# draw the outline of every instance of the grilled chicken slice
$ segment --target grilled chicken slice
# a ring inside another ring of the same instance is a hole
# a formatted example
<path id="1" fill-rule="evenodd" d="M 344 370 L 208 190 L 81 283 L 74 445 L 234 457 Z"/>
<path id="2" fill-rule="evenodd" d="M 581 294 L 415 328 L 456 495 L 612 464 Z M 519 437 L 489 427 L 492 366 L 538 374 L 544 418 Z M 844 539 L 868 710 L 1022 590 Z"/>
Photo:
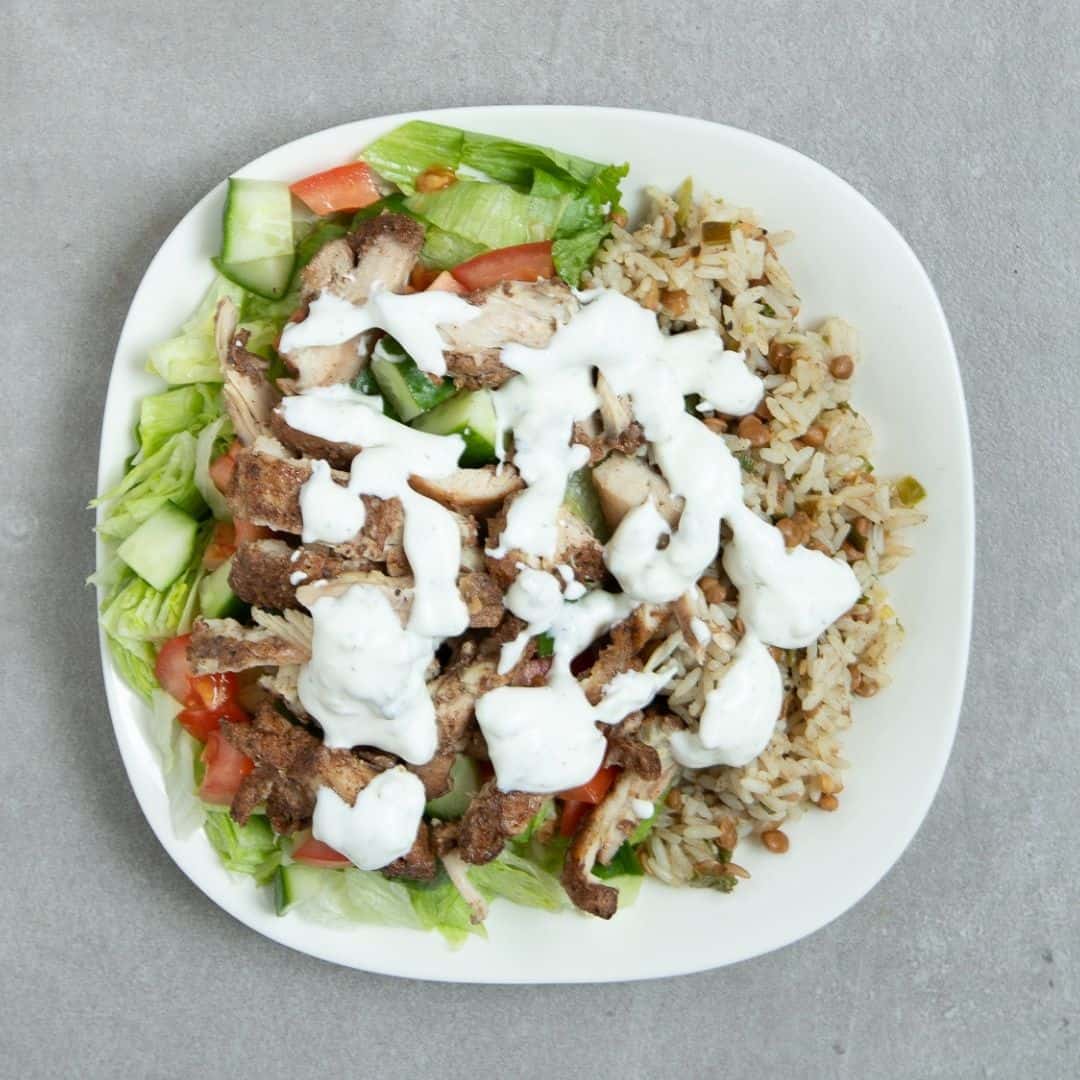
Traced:
<path id="1" fill-rule="evenodd" d="M 291 460 L 277 457 L 254 448 L 238 452 L 229 503 L 236 517 L 277 531 L 298 535 L 303 531 L 299 497 L 301 488 L 311 474 L 312 463 L 305 459 Z M 386 564 L 392 574 L 407 572 L 407 562 L 402 548 L 404 517 L 400 502 L 396 499 L 385 500 L 361 495 L 367 513 L 364 526 L 354 539 L 335 548 L 346 558 L 359 558 Z M 474 547 L 477 540 L 476 521 L 462 515 L 456 515 L 464 550 Z M 347 482 L 347 475 L 337 471 L 332 478 L 343 486 Z"/>
<path id="2" fill-rule="evenodd" d="M 256 711 L 250 725 L 221 721 L 222 737 L 255 763 L 255 768 L 242 784 L 234 799 L 231 810 L 233 817 L 242 824 L 259 803 L 265 801 L 268 817 L 277 833 L 289 834 L 309 823 L 314 810 L 316 796 L 319 786 L 328 786 L 344 801 L 352 805 L 359 793 L 380 772 L 347 750 L 325 748 L 308 730 L 291 723 L 265 702 Z M 416 879 L 429 879 L 435 875 L 436 863 L 427 824 L 421 823 L 413 849 L 381 871 L 388 876 L 405 876 Z"/>
<path id="3" fill-rule="evenodd" d="M 193 624 L 188 652 L 188 657 L 193 673 L 202 674 L 230 671 L 244 671 L 252 668 L 305 663 L 310 656 L 310 635 L 306 647 L 301 639 L 264 626 L 247 627 L 231 619 L 199 619 Z"/>
<path id="4" fill-rule="evenodd" d="M 579 679 L 588 700 L 594 705 L 600 701 L 607 686 L 615 676 L 632 668 L 641 668 L 640 655 L 645 645 L 664 630 L 669 621 L 669 605 L 642 604 L 632 612 L 630 616 L 613 627 L 610 633 L 610 642 L 601 649 L 594 663 Z"/>
<path id="5" fill-rule="evenodd" d="M 499 468 L 490 464 L 482 468 L 457 470 L 448 476 L 435 479 L 414 476 L 410 478 L 410 487 L 453 511 L 485 517 L 498 511 L 509 496 L 522 489 L 524 485 L 516 469 L 511 465 L 503 465 Z"/>
<path id="6" fill-rule="evenodd" d="M 236 435 L 243 445 L 250 447 L 258 437 L 271 434 L 270 416 L 281 395 L 268 379 L 268 362 L 245 349 L 250 336 L 247 330 L 237 332 L 237 308 L 231 299 L 223 298 L 218 305 L 215 316 L 215 343 L 224 375 L 223 398 Z"/>
<path id="7" fill-rule="evenodd" d="M 608 863 L 639 821 L 632 808 L 634 800 L 655 802 L 677 775 L 678 767 L 670 753 L 669 733 L 680 725 L 673 717 L 653 713 L 642 727 L 639 738 L 654 753 L 641 759 L 645 769 L 639 772 L 633 766 L 625 768 L 602 803 L 588 813 L 571 842 L 563 867 L 562 884 L 575 905 L 581 909 L 605 919 L 614 915 L 618 905 L 618 891 L 595 878 L 592 873 L 595 862 Z"/>
<path id="8" fill-rule="evenodd" d="M 540 809 L 548 796 L 521 792 L 503 792 L 497 788 L 494 780 L 489 780 L 472 799 L 461 821 L 458 840 L 461 856 L 466 863 L 475 865 L 489 862 L 498 857 L 509 838 L 521 832 Z"/>
<path id="9" fill-rule="evenodd" d="M 389 291 L 397 292 L 404 288 L 423 244 L 424 230 L 415 220 L 401 215 L 384 214 L 363 222 L 350 235 L 325 244 L 301 272 L 301 299 L 307 306 L 320 293 L 325 291 L 357 304 L 365 302 L 376 282 Z M 367 363 L 366 335 L 358 335 L 348 341 L 333 345 L 298 348 L 281 355 L 296 376 L 291 388 L 298 391 L 352 380 Z M 299 312 L 306 318 L 306 306 Z"/>
<path id="10" fill-rule="evenodd" d="M 353 459 L 362 450 L 358 445 L 336 442 L 298 430 L 287 423 L 280 408 L 276 408 L 271 411 L 268 423 L 274 435 L 284 446 L 306 458 L 325 459 L 334 469 L 348 471 Z"/>
<path id="11" fill-rule="evenodd" d="M 611 454 L 593 469 L 592 478 L 605 518 L 612 529 L 616 528 L 629 511 L 642 504 L 651 497 L 661 515 L 670 526 L 674 527 L 682 511 L 684 500 L 680 497 L 673 497 L 666 481 L 642 459 L 615 452 Z"/>
<path id="12" fill-rule="evenodd" d="M 584 522 L 564 506 L 558 514 L 558 536 L 555 558 L 549 560 L 525 553 L 518 549 L 512 549 L 500 558 L 486 557 L 487 570 L 505 590 L 511 585 L 523 565 L 552 572 L 556 565 L 569 565 L 579 581 L 593 583 L 601 581 L 606 573 L 603 546 Z M 496 546 L 506 522 L 506 516 L 515 496 L 511 495 L 505 502 L 501 511 L 489 520 L 488 527 L 489 548 Z"/>
<path id="13" fill-rule="evenodd" d="M 406 611 L 411 600 L 413 581 L 409 576 L 385 577 L 370 559 L 344 557 L 333 549 L 320 545 L 306 545 L 293 549 L 281 540 L 262 539 L 243 543 L 235 554 L 230 575 L 230 587 L 241 600 L 259 607 L 280 610 L 302 607 L 297 595 L 298 587 L 307 587 L 319 581 L 345 581 L 349 583 L 383 584 L 402 596 Z M 498 625 L 504 614 L 501 590 L 489 575 L 481 573 L 463 573 L 457 584 L 470 615 L 470 627 L 491 628 Z"/>
<path id="14" fill-rule="evenodd" d="M 466 388 L 497 387 L 516 373 L 501 363 L 499 350 L 505 344 L 519 344 L 534 348 L 546 346 L 560 324 L 566 323 L 581 306 L 571 290 L 563 281 L 553 279 L 537 282 L 504 282 L 467 294 L 466 301 L 482 309 L 481 314 L 469 321 L 454 325 L 444 325 L 439 328 L 446 345 L 445 356 L 448 371 L 458 386 Z"/>

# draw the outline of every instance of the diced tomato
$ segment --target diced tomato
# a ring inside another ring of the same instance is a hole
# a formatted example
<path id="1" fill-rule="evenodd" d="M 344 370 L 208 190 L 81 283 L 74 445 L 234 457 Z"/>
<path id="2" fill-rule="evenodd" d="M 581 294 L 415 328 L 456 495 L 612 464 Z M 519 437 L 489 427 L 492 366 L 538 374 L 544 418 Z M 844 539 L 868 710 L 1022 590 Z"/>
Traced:
<path id="1" fill-rule="evenodd" d="M 210 465 L 208 470 L 211 480 L 222 494 L 227 495 L 231 487 L 233 475 L 236 467 L 236 456 L 241 447 L 239 440 L 234 440 L 228 450 L 213 461 Z"/>
<path id="2" fill-rule="evenodd" d="M 601 803 L 614 782 L 619 770 L 614 766 L 606 766 L 600 768 L 594 776 L 586 783 L 560 793 L 560 797 L 571 802 L 577 801 L 593 805 Z"/>
<path id="3" fill-rule="evenodd" d="M 422 263 L 417 263 L 414 267 L 410 274 L 409 281 L 409 285 L 416 291 L 425 291 L 441 276 L 439 271 L 426 267 Z"/>
<path id="4" fill-rule="evenodd" d="M 347 857 L 326 844 L 310 835 L 292 851 L 292 858 L 296 861 L 312 866 L 335 868 L 349 865 L 350 861 Z"/>
<path id="5" fill-rule="evenodd" d="M 255 768 L 252 760 L 236 749 L 223 738 L 218 730 L 213 730 L 208 733 L 201 760 L 206 766 L 206 771 L 198 793 L 202 801 L 217 805 L 230 805 L 243 780 Z"/>
<path id="6" fill-rule="evenodd" d="M 377 202 L 382 196 L 370 167 L 365 162 L 352 162 L 308 177 L 291 185 L 290 190 L 316 214 L 324 215 L 340 211 L 357 210 Z"/>
<path id="7" fill-rule="evenodd" d="M 559 822 L 559 831 L 561 836 L 568 837 L 574 836 L 583 817 L 593 807 L 590 803 L 579 801 L 563 801 L 562 810 Z"/>
<path id="8" fill-rule="evenodd" d="M 204 568 L 211 571 L 216 569 L 229 559 L 236 550 L 236 535 L 233 523 L 226 521 L 218 521 L 215 525 L 209 541 L 203 555 L 202 563 Z"/>
<path id="9" fill-rule="evenodd" d="M 427 287 L 426 291 L 442 291 L 454 293 L 460 295 L 464 294 L 468 291 L 449 271 L 443 271 L 436 276 Z"/>
<path id="10" fill-rule="evenodd" d="M 236 544 L 237 548 L 245 542 L 271 537 L 274 533 L 268 527 L 256 525 L 243 519 L 237 519 L 233 522 Z"/>
<path id="11" fill-rule="evenodd" d="M 193 675 L 189 677 L 187 703 L 192 707 L 214 710 L 220 709 L 235 699 L 238 683 L 236 674 L 231 672 L 219 672 L 205 675 Z"/>
<path id="12" fill-rule="evenodd" d="M 182 703 L 186 703 L 189 695 L 189 681 L 193 677 L 187 653 L 191 638 L 190 633 L 173 638 L 166 642 L 159 651 L 155 667 L 155 674 L 158 682 L 173 698 Z"/>
<path id="13" fill-rule="evenodd" d="M 211 709 L 193 706 L 183 709 L 176 718 L 186 731 L 201 742 L 207 742 L 210 733 L 218 731 L 221 719 L 226 719 L 233 723 L 248 723 L 249 718 L 246 712 L 235 703 L 231 701 L 216 709 Z"/>
<path id="14" fill-rule="evenodd" d="M 450 273 L 468 290 L 486 287 L 504 281 L 532 281 L 555 276 L 551 240 L 493 250 L 479 255 L 455 267 Z"/>

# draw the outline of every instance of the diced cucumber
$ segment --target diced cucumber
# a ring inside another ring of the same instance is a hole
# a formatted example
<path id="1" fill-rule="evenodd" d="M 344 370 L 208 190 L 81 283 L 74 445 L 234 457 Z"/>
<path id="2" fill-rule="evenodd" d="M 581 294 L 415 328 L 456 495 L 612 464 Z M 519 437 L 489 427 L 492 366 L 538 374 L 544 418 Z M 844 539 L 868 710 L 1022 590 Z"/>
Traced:
<path id="1" fill-rule="evenodd" d="M 479 769 L 475 760 L 463 754 L 458 754 L 451 769 L 450 778 L 451 789 L 445 794 L 428 802 L 425 811 L 432 817 L 442 820 L 456 820 L 464 814 L 473 795 L 480 789 L 480 778 Z"/>
<path id="2" fill-rule="evenodd" d="M 222 261 L 229 264 L 240 264 L 274 257 L 294 254 L 292 199 L 288 186 L 281 182 L 230 178 L 223 219 L 223 244 L 221 254 Z"/>
<path id="3" fill-rule="evenodd" d="M 266 299 L 277 299 L 284 295 L 291 280 L 295 256 L 291 254 L 239 263 L 228 263 L 218 256 L 211 260 L 220 273 L 234 283 Z"/>
<path id="4" fill-rule="evenodd" d="M 287 866 L 279 866 L 273 876 L 274 901 L 276 913 L 281 916 L 301 904 L 319 894 L 326 886 L 326 875 L 337 872 L 329 869 L 308 866 L 301 864 L 291 864 Z"/>
<path id="5" fill-rule="evenodd" d="M 224 213 L 222 252 L 213 263 L 226 278 L 262 297 L 274 299 L 283 295 L 289 284 L 295 259 L 292 198 L 288 186 L 279 182 L 230 178 Z"/>
<path id="6" fill-rule="evenodd" d="M 570 474 L 564 499 L 564 505 L 574 514 L 581 519 L 601 542 L 606 542 L 610 537 L 611 531 L 603 514 L 599 498 L 593 482 L 591 468 L 586 466 Z"/>
<path id="7" fill-rule="evenodd" d="M 455 389 L 452 380 L 446 378 L 440 383 L 434 382 L 414 361 L 392 337 L 384 336 L 376 345 L 372 355 L 371 371 L 385 400 L 390 403 L 395 414 L 402 422 L 408 422 L 450 397 Z"/>
<path id="8" fill-rule="evenodd" d="M 202 615 L 208 618 L 220 618 L 233 617 L 241 611 L 244 605 L 231 589 L 229 582 L 229 575 L 234 559 L 231 557 L 204 577 L 199 585 L 199 608 Z"/>
<path id="9" fill-rule="evenodd" d="M 170 503 L 166 503 L 128 536 L 117 550 L 118 556 L 136 573 L 159 592 L 167 589 L 185 570 L 193 557 L 199 524 L 189 515 Z"/>
<path id="10" fill-rule="evenodd" d="M 493 402 L 489 390 L 466 391 L 462 390 L 412 421 L 411 426 L 419 430 L 441 435 L 460 434 L 465 442 L 465 449 L 458 462 L 465 467 L 477 467 L 494 461 L 497 426 Z"/>

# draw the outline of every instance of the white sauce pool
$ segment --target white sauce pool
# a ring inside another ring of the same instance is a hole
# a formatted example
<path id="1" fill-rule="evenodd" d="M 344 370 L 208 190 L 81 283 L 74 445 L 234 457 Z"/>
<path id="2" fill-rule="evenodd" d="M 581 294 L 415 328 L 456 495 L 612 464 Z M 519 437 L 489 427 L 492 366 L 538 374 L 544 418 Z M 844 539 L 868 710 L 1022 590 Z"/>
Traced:
<path id="1" fill-rule="evenodd" d="M 409 852 L 414 844 L 425 803 L 424 786 L 417 777 L 400 766 L 381 773 L 359 792 L 354 805 L 350 806 L 329 787 L 321 787 L 317 794 L 312 830 L 315 837 L 348 857 L 353 864 L 363 870 L 378 870 Z"/>

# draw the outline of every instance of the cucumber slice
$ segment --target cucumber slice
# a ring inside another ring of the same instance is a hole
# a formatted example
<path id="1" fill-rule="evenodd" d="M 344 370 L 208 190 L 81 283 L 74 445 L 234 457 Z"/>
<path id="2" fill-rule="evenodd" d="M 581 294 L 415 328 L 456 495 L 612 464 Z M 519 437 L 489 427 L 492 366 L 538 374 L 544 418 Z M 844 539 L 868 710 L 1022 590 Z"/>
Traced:
<path id="1" fill-rule="evenodd" d="M 284 295 L 291 280 L 296 255 L 291 254 L 238 263 L 227 263 L 220 257 L 215 257 L 211 260 L 213 264 L 222 275 L 235 284 L 265 299 L 277 299 Z"/>
<path id="2" fill-rule="evenodd" d="M 223 241 L 221 258 L 224 263 L 234 265 L 294 254 L 292 199 L 288 186 L 280 182 L 230 178 L 223 219 Z"/>
<path id="3" fill-rule="evenodd" d="M 440 435 L 460 434 L 465 442 L 465 449 L 458 462 L 465 467 L 477 467 L 496 461 L 495 446 L 497 426 L 493 403 L 489 390 L 463 391 L 456 393 L 445 401 L 413 420 L 411 426 L 422 431 Z"/>
<path id="4" fill-rule="evenodd" d="M 223 618 L 237 616 L 245 606 L 232 590 L 229 583 L 229 575 L 234 559 L 231 557 L 203 578 L 198 589 L 199 608 L 202 615 L 208 618 Z"/>
<path id="5" fill-rule="evenodd" d="M 474 759 L 462 754 L 457 754 L 450 775 L 450 790 L 445 794 L 428 802 L 425 809 L 429 816 L 445 821 L 459 819 L 465 812 L 473 796 L 479 789 L 481 783 L 478 765 Z"/>
<path id="6" fill-rule="evenodd" d="M 327 885 L 326 875 L 337 871 L 297 864 L 291 864 L 287 866 L 279 866 L 272 877 L 276 913 L 280 916 L 318 895 Z"/>
<path id="7" fill-rule="evenodd" d="M 198 529 L 196 520 L 170 503 L 166 503 L 134 531 L 117 549 L 118 556 L 136 573 L 158 591 L 166 590 L 184 571 L 190 562 L 194 553 Z"/>
<path id="8" fill-rule="evenodd" d="M 382 337 L 376 345 L 372 355 L 371 371 L 385 400 L 390 404 L 397 418 L 407 423 L 450 397 L 455 389 L 452 380 L 446 378 L 440 383 L 434 382 L 401 347 L 392 337 Z"/>

